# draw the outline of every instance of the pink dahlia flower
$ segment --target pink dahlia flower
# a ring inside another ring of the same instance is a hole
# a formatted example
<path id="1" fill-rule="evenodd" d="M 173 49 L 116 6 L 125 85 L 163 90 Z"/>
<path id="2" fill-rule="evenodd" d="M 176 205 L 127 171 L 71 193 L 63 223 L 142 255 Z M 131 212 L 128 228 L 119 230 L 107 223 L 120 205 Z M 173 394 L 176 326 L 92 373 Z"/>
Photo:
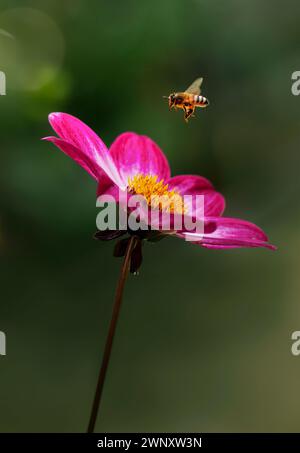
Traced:
<path id="1" fill-rule="evenodd" d="M 267 235 L 254 224 L 247 221 L 234 218 L 222 217 L 225 207 L 224 197 L 214 189 L 213 185 L 205 178 L 197 175 L 180 175 L 171 177 L 170 169 L 167 158 L 155 142 L 148 137 L 129 132 L 121 134 L 108 149 L 99 136 L 80 120 L 66 113 L 51 113 L 48 120 L 58 137 L 47 137 L 43 139 L 50 141 L 85 169 L 98 183 L 97 196 L 106 194 L 118 197 L 119 191 L 127 192 L 129 196 L 136 194 L 144 196 L 146 200 L 155 195 L 177 196 L 175 206 L 171 212 L 173 216 L 182 215 L 183 211 L 189 215 L 204 222 L 204 230 L 202 234 L 190 232 L 183 228 L 170 232 L 176 236 L 189 240 L 204 247 L 217 249 L 243 247 L 264 247 L 275 249 L 273 245 L 269 244 Z M 204 201 L 204 217 L 203 210 L 199 213 L 193 201 L 188 202 L 184 201 L 184 209 L 181 203 L 185 195 L 203 195 Z M 118 237 L 118 231 L 110 237 Z M 175 207 L 179 202 L 179 210 Z"/>

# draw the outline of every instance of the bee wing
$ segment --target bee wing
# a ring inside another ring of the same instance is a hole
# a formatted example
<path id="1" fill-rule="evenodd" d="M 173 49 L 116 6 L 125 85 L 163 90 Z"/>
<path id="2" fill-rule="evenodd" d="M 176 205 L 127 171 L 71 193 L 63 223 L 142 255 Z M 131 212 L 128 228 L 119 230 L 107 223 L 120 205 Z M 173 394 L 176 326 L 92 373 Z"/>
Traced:
<path id="1" fill-rule="evenodd" d="M 198 95 L 201 93 L 200 87 L 203 81 L 203 78 L 198 78 L 184 91 L 187 93 Z"/>

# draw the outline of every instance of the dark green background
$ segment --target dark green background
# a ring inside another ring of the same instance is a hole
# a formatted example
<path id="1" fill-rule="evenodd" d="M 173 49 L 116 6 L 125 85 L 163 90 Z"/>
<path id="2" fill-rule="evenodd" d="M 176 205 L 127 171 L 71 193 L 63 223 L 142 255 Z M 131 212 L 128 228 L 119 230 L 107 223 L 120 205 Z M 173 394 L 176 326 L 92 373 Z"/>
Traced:
<path id="1" fill-rule="evenodd" d="M 291 332 L 300 330 L 299 269 L 300 239 L 299 191 L 299 139 L 300 99 L 291 94 L 291 73 L 300 69 L 299 0 L 161 0 L 101 1 L 97 0 L 29 1 L 1 0 L 0 27 L 14 36 L 0 35 L 0 69 L 7 75 L 7 95 L 0 98 L 1 205 L 0 218 L 1 287 L 0 328 L 7 336 L 7 357 L 0 357 L 0 431 L 83 432 L 86 428 L 121 262 L 112 256 L 113 245 L 94 241 L 96 211 L 94 180 L 50 144 L 39 141 L 51 132 L 46 118 L 50 111 L 65 111 L 79 117 L 95 129 L 108 146 L 119 133 L 130 130 L 151 136 L 168 156 L 173 173 L 197 173 L 209 178 L 227 199 L 226 215 L 252 220 L 264 229 L 278 249 L 277 253 L 262 249 L 211 251 L 172 238 L 144 248 L 144 264 L 139 277 L 129 277 L 97 430 L 114 432 L 163 431 L 299 431 L 300 415 L 300 358 L 291 355 Z M 204 76 L 203 91 L 212 104 L 186 125 L 180 112 L 169 112 L 163 96 L 186 87 L 199 75 Z M 5 12 L 16 7 L 38 9 Z"/>

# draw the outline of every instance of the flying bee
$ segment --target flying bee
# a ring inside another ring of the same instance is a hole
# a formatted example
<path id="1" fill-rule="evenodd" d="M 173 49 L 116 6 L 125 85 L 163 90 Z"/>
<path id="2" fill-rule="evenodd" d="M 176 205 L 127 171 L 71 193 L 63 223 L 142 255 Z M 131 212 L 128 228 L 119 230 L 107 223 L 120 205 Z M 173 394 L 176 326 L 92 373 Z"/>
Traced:
<path id="1" fill-rule="evenodd" d="M 188 120 L 194 113 L 195 108 L 198 107 L 204 108 L 208 106 L 209 102 L 207 98 L 201 95 L 201 91 L 200 88 L 204 78 L 197 78 L 184 92 L 172 93 L 168 96 L 164 97 L 168 99 L 170 109 L 174 107 L 175 109 L 180 108 L 184 110 L 184 118 L 187 123 Z"/>

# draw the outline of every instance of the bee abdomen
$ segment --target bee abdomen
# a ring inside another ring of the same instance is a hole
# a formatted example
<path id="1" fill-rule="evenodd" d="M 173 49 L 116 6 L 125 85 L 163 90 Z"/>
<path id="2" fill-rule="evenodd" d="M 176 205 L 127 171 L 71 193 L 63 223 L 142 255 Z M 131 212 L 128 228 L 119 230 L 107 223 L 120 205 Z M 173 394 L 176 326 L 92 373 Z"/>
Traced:
<path id="1" fill-rule="evenodd" d="M 197 97 L 197 99 L 195 99 L 196 103 L 200 105 L 201 106 L 205 106 L 209 105 L 209 102 L 207 98 L 201 95 L 199 95 L 194 97 Z"/>

